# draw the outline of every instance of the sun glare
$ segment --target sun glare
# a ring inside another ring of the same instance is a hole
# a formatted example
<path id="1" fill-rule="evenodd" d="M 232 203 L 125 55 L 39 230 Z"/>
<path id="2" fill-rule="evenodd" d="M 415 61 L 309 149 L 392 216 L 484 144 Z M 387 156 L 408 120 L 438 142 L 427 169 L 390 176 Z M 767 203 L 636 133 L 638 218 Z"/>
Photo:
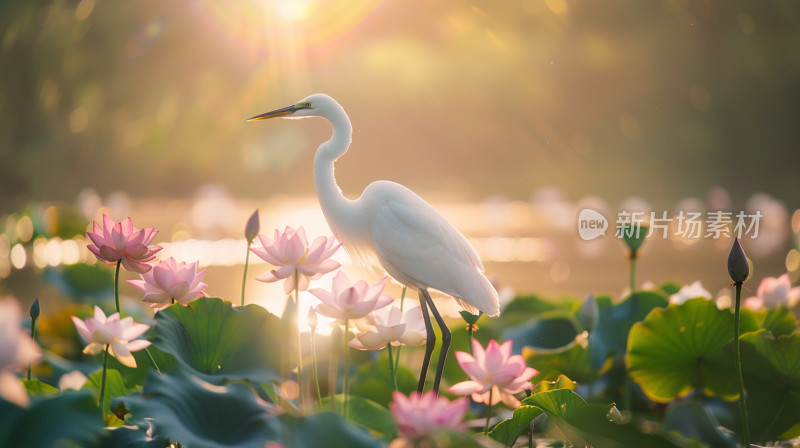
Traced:
<path id="1" fill-rule="evenodd" d="M 294 21 L 304 19 L 306 18 L 309 12 L 311 0 L 276 0 L 274 4 L 275 9 L 279 16 L 284 19 L 290 21 Z"/>

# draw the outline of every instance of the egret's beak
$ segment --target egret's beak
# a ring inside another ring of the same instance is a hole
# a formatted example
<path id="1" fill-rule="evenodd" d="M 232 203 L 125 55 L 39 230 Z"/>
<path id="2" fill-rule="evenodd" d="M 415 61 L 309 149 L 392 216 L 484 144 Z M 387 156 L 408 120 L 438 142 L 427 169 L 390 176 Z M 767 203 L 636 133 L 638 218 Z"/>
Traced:
<path id="1" fill-rule="evenodd" d="M 250 118 L 246 121 L 258 121 L 278 117 L 289 115 L 298 109 L 298 105 L 293 105 L 285 107 L 270 112 L 264 113 Z"/>

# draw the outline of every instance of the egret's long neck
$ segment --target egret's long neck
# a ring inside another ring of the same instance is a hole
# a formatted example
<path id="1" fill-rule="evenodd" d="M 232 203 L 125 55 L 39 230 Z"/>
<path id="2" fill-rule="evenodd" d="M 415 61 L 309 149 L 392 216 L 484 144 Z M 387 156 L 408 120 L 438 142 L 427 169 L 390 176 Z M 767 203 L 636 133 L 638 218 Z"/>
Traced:
<path id="1" fill-rule="evenodd" d="M 354 218 L 350 212 L 352 200 L 345 198 L 335 180 L 334 171 L 334 162 L 347 152 L 352 138 L 352 127 L 349 119 L 343 109 L 340 108 L 332 113 L 325 114 L 325 118 L 329 120 L 332 126 L 333 132 L 331 139 L 319 146 L 315 156 L 314 165 L 314 177 L 317 194 L 321 207 L 328 222 L 334 232 L 338 233 L 344 229 L 349 228 L 345 223 Z"/>

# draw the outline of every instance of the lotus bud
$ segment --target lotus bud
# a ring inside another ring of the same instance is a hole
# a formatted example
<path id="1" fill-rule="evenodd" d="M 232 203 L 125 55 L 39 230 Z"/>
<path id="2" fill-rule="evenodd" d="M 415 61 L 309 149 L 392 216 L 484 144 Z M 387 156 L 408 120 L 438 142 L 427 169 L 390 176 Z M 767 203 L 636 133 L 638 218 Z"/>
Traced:
<path id="1" fill-rule="evenodd" d="M 612 406 L 608 413 L 608 417 L 610 421 L 614 423 L 621 424 L 622 422 L 622 416 L 619 410 L 616 406 Z"/>
<path id="2" fill-rule="evenodd" d="M 741 284 L 749 277 L 750 269 L 747 257 L 737 237 L 734 242 L 728 258 L 728 268 L 729 274 L 734 283 Z"/>
<path id="3" fill-rule="evenodd" d="M 30 309 L 30 316 L 32 320 L 35 320 L 39 317 L 40 313 L 40 306 L 38 298 L 37 298 L 32 305 Z"/>
<path id="4" fill-rule="evenodd" d="M 596 300 L 593 295 L 590 294 L 585 300 L 578 311 L 577 319 L 585 331 L 591 332 L 597 325 L 599 321 L 599 308 Z"/>
<path id="5" fill-rule="evenodd" d="M 316 329 L 318 325 L 318 318 L 317 314 L 312 307 L 311 309 L 310 307 L 307 318 L 307 322 L 309 326 L 312 331 Z"/>
<path id="6" fill-rule="evenodd" d="M 259 219 L 258 210 L 257 208 L 249 218 L 248 218 L 245 229 L 245 236 L 247 240 L 248 244 L 251 244 L 259 232 L 260 228 L 260 224 Z"/>

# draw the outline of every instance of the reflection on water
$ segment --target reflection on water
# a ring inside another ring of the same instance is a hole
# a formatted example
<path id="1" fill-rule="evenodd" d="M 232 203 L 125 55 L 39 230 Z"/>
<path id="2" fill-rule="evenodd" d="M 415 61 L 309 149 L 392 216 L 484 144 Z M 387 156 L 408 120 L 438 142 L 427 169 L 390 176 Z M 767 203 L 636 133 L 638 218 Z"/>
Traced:
<path id="1" fill-rule="evenodd" d="M 614 237 L 612 223 L 606 235 L 591 241 L 582 241 L 577 235 L 577 212 L 588 206 L 610 218 L 615 216 L 607 202 L 597 197 L 586 197 L 572 204 L 557 189 L 546 188 L 535 193 L 529 203 L 496 197 L 477 202 L 446 198 L 430 201 L 467 236 L 485 263 L 487 274 L 502 286 L 523 293 L 539 293 L 557 297 L 567 295 L 580 297 L 590 293 L 619 295 L 628 282 L 628 268 L 623 244 Z M 104 201 L 90 193 L 81 193 L 77 207 L 89 219 L 99 219 L 102 213 L 108 213 L 118 220 L 130 215 L 136 227 L 154 227 L 160 232 L 154 242 L 164 247 L 158 258 L 174 257 L 181 261 L 199 261 L 200 266 L 207 269 L 208 294 L 237 302 L 240 295 L 242 267 L 245 260 L 247 244 L 243 234 L 245 222 L 254 209 L 260 208 L 261 232 L 270 237 L 276 228 L 304 226 L 310 239 L 331 233 L 314 197 L 297 198 L 275 195 L 266 200 L 234 199 L 221 187 L 209 186 L 199 190 L 195 198 L 188 200 L 157 199 L 131 200 L 125 194 L 116 194 Z M 642 248 L 637 276 L 639 283 L 673 281 L 685 283 L 700 280 L 709 290 L 716 291 L 727 287 L 726 260 L 731 240 L 670 238 L 650 238 Z M 47 224 L 48 207 L 40 219 L 13 215 L 0 217 L 5 232 L 0 236 L 0 278 L 13 278 L 17 272 L 40 271 L 47 267 L 96 262 L 81 235 L 69 238 L 34 236 L 33 227 Z M 791 214 L 782 203 L 766 195 L 754 195 L 747 204 L 747 210 L 761 210 L 764 217 L 758 238 L 744 240 L 745 247 L 754 262 L 753 282 L 789 271 L 794 283 L 800 276 L 800 253 L 796 249 L 800 235 L 800 209 Z M 247 301 L 260 303 L 278 314 L 286 300 L 280 285 L 264 284 L 250 279 L 247 288 Z M 351 275 L 373 278 L 360 267 L 353 265 L 343 250 L 335 257 Z M 696 199 L 685 199 L 669 212 L 707 209 L 707 204 Z M 640 198 L 629 198 L 619 208 L 651 210 L 652 206 Z M 710 207 L 730 203 L 724 192 L 716 190 L 708 194 Z M 252 278 L 267 269 L 258 257 L 250 257 Z M 328 287 L 330 280 L 324 277 L 311 286 Z M 134 293 L 123 286 L 120 291 L 135 301 Z M 389 291 L 398 297 L 400 288 L 394 284 Z M 25 291 L 11 291 L 18 295 L 26 295 Z"/>

